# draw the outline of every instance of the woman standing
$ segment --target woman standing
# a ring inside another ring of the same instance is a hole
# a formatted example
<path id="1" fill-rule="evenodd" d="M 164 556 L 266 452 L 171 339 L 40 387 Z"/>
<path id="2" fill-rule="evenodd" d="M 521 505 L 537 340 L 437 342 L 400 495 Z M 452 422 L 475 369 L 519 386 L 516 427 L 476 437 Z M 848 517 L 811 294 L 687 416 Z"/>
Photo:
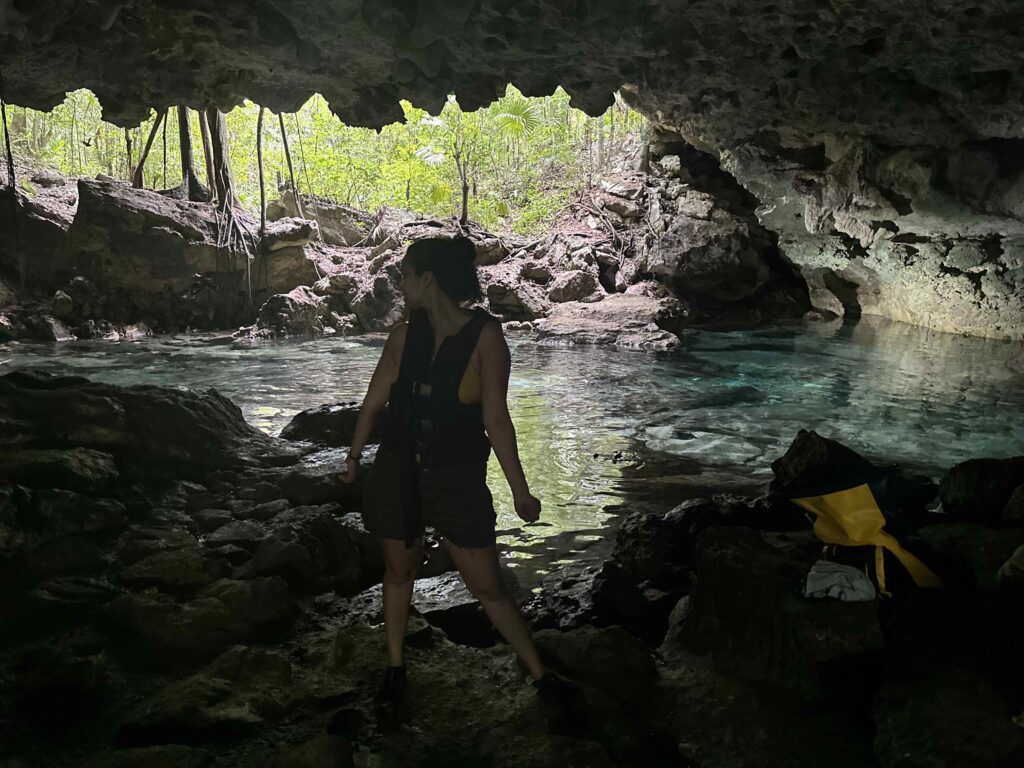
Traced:
<path id="1" fill-rule="evenodd" d="M 422 561 L 422 533 L 427 523 L 443 536 L 461 576 L 490 619 L 528 669 L 544 701 L 570 704 L 580 692 L 570 683 L 544 669 L 523 616 L 501 577 L 495 543 L 495 513 L 485 474 L 492 446 L 513 494 L 516 514 L 527 523 L 538 520 L 542 503 L 531 494 L 518 454 L 515 430 L 506 404 L 511 357 L 499 322 L 484 311 L 463 309 L 459 304 L 481 298 L 472 242 L 463 238 L 420 240 L 409 247 L 402 263 L 402 292 L 410 312 L 408 323 L 398 324 L 389 336 L 364 398 L 342 481 L 354 481 L 360 456 L 378 412 L 387 407 L 381 443 L 366 483 L 362 516 L 367 529 L 379 536 L 384 556 L 383 601 L 388 661 L 378 698 L 382 704 L 398 703 L 406 689 L 403 643 L 415 575 Z"/>

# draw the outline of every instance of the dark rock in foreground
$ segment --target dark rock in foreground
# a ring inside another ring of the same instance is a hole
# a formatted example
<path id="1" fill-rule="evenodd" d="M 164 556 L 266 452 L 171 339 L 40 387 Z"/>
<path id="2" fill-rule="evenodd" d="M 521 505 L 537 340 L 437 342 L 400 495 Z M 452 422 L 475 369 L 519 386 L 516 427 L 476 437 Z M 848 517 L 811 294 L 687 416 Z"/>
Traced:
<path id="1" fill-rule="evenodd" d="M 116 387 L 77 377 L 60 377 L 44 373 L 18 371 L 0 377 L 0 450 L 10 452 L 15 450 L 84 448 L 112 455 L 121 463 L 154 462 L 156 467 L 194 477 L 223 466 L 244 463 L 244 457 L 273 451 L 273 440 L 246 423 L 239 408 L 213 389 L 204 393 L 154 386 Z M 44 454 L 37 454 L 39 462 L 48 459 Z M 31 471 L 22 464 L 21 474 Z"/>
<path id="2" fill-rule="evenodd" d="M 350 446 L 360 408 L 358 403 L 338 403 L 318 406 L 296 414 L 280 433 L 280 438 L 292 441 L 306 441 L 326 446 L 337 447 Z M 374 428 L 368 440 L 368 444 L 379 443 L 380 422 L 374 424 Z"/>
<path id="3" fill-rule="evenodd" d="M 954 466 L 942 479 L 940 493 L 944 510 L 952 516 L 964 521 L 1007 525 L 1024 523 L 1019 507 L 1019 500 L 1011 507 L 1011 498 L 1023 492 L 1018 489 L 1024 487 L 1024 456 L 1007 459 L 973 459 Z"/>

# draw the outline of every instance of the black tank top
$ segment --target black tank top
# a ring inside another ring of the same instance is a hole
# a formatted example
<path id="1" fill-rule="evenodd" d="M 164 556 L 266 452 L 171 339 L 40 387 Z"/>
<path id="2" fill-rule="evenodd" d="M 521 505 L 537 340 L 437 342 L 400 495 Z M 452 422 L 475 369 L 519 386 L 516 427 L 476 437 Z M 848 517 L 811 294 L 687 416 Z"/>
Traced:
<path id="1" fill-rule="evenodd" d="M 433 328 L 424 309 L 411 312 L 397 380 L 392 385 L 385 415 L 381 446 L 398 456 L 403 490 L 403 516 L 406 544 L 411 547 L 420 509 L 418 473 L 422 467 L 440 467 L 461 464 L 487 464 L 492 447 L 484 429 L 481 403 L 463 404 L 458 397 L 459 386 L 485 323 L 494 318 L 485 311 L 478 309 L 457 333 L 445 338 L 435 358 L 433 354 L 435 341 Z"/>

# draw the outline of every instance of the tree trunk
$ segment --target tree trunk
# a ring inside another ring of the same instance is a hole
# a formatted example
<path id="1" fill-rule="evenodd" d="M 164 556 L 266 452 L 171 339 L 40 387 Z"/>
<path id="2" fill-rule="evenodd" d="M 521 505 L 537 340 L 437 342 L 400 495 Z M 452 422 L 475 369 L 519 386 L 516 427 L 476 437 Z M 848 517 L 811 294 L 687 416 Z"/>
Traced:
<path id="1" fill-rule="evenodd" d="M 234 185 L 230 167 L 225 116 L 215 106 L 207 109 L 207 116 L 210 132 L 213 156 L 213 165 L 214 181 L 218 201 L 226 203 L 232 207 L 238 207 L 238 202 L 234 192 Z"/>
<path id="2" fill-rule="evenodd" d="M 461 211 L 459 221 L 460 225 L 465 226 L 468 221 L 468 209 L 469 185 L 467 175 L 467 169 L 461 164 L 458 165 L 461 182 L 461 201 Z"/>
<path id="3" fill-rule="evenodd" d="M 126 176 L 131 176 L 133 166 L 132 153 L 132 142 L 130 133 L 128 128 L 124 128 L 124 134 L 126 153 Z"/>
<path id="4" fill-rule="evenodd" d="M 145 163 L 160 126 L 164 118 L 164 113 L 158 113 L 151 129 L 145 145 L 141 154 L 139 162 L 135 170 L 132 183 L 134 188 L 141 189 L 143 186 L 143 171 Z"/>
<path id="5" fill-rule="evenodd" d="M 210 191 L 211 201 L 216 200 L 216 193 L 215 174 L 213 160 L 212 140 L 211 141 L 209 124 L 205 110 L 198 110 L 200 129 L 204 152 L 204 156 L 207 178 L 207 184 Z"/>
<path id="6" fill-rule="evenodd" d="M 265 108 L 261 106 L 258 114 L 256 143 L 259 187 L 260 191 L 260 234 L 261 241 L 265 234 L 267 219 L 265 186 L 263 160 L 262 135 Z"/>
<path id="7" fill-rule="evenodd" d="M 170 110 L 169 106 L 165 113 L 165 117 L 163 123 L 162 137 L 163 153 L 162 180 L 161 184 L 164 189 L 168 189 L 167 168 L 167 125 L 169 121 Z"/>
<path id="8" fill-rule="evenodd" d="M 258 172 L 260 195 L 260 207 L 259 252 L 261 259 L 261 270 L 266 279 L 266 260 L 267 248 L 265 239 L 267 220 L 265 182 L 264 174 L 262 137 L 265 108 L 261 106 L 258 114 L 256 143 Z M 247 266 L 247 279 L 249 310 L 253 309 L 250 271 Z"/>
<path id="9" fill-rule="evenodd" d="M 192 147 L 192 140 L 187 106 L 179 105 L 178 110 L 179 141 L 180 147 L 182 183 L 184 193 L 183 197 L 193 202 L 208 202 L 210 198 L 210 191 L 202 185 L 195 171 Z"/>
<path id="10" fill-rule="evenodd" d="M 304 215 L 299 192 L 296 183 L 292 160 L 288 142 L 282 113 L 279 113 L 279 121 L 283 146 L 289 171 L 290 181 L 299 218 L 305 218 Z"/>

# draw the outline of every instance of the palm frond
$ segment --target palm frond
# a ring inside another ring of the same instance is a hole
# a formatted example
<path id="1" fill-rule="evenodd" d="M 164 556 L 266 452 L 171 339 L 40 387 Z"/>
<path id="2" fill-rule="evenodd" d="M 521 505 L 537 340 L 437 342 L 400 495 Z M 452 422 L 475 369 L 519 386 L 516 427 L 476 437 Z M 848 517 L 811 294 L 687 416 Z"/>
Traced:
<path id="1" fill-rule="evenodd" d="M 540 124 L 540 117 L 534 104 L 522 96 L 507 96 L 498 102 L 495 117 L 503 132 L 513 135 L 527 135 L 533 132 Z"/>

